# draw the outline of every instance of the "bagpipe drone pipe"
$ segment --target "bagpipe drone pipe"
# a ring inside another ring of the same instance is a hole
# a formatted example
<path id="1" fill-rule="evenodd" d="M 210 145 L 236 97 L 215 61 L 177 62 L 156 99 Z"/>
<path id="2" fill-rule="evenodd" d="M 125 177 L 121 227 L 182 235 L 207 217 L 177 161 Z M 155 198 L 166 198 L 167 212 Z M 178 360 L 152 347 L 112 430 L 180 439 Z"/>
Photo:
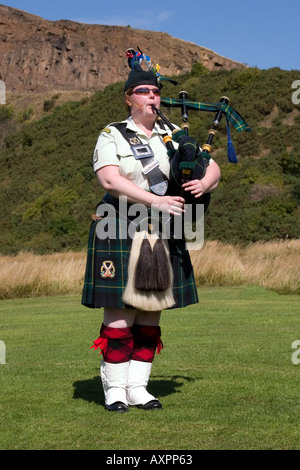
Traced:
<path id="1" fill-rule="evenodd" d="M 238 163 L 238 161 L 231 138 L 229 123 L 233 124 L 237 131 L 251 131 L 248 125 L 237 111 L 232 108 L 228 105 L 229 100 L 225 95 L 220 99 L 219 103 L 211 103 L 197 102 L 188 100 L 188 95 L 186 91 L 180 91 L 178 100 L 167 98 L 161 98 L 161 105 L 169 107 L 181 107 L 182 122 L 181 129 L 176 128 L 163 114 L 161 111 L 154 107 L 158 117 L 157 121 L 160 127 L 164 129 L 166 125 L 172 132 L 172 138 L 166 135 L 164 138 L 170 159 L 170 171 L 168 195 L 181 195 L 185 200 L 186 204 L 204 204 L 204 213 L 207 209 L 210 202 L 210 193 L 206 193 L 202 196 L 198 198 L 194 197 L 191 193 L 183 190 L 182 185 L 189 180 L 197 179 L 201 180 L 205 175 L 211 156 L 213 138 L 216 134 L 224 114 L 227 121 L 227 149 L 228 161 L 231 163 Z M 196 109 L 213 112 L 215 113 L 213 121 L 208 133 L 208 138 L 201 150 L 195 139 L 189 136 L 188 109 Z M 175 151 L 172 141 L 178 143 L 178 149 Z"/>

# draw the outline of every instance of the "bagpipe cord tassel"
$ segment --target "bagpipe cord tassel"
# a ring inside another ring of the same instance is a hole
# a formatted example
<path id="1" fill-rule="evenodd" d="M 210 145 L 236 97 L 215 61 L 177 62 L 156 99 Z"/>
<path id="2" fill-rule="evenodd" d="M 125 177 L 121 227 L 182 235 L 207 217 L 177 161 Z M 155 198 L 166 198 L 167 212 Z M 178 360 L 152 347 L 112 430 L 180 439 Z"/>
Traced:
<path id="1" fill-rule="evenodd" d="M 227 149 L 228 161 L 231 163 L 238 163 L 238 161 L 234 147 L 231 139 L 230 128 L 229 123 L 227 118 Z"/>

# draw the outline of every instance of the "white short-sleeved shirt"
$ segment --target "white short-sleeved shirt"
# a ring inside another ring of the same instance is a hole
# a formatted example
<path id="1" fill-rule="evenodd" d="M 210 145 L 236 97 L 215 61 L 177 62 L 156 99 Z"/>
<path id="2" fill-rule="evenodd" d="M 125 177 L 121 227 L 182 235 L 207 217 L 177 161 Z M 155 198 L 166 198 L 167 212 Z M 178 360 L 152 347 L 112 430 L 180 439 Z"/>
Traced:
<path id="1" fill-rule="evenodd" d="M 147 176 L 142 173 L 143 166 L 140 160 L 136 160 L 129 144 L 112 123 L 102 130 L 98 138 L 93 157 L 93 167 L 95 172 L 101 168 L 110 165 L 119 166 L 120 175 L 126 178 L 143 189 L 148 190 L 150 189 L 148 182 Z M 169 179 L 170 163 L 166 146 L 163 141 L 163 136 L 166 134 L 173 135 L 169 129 L 163 131 L 156 123 L 150 138 L 140 129 L 136 125 L 131 116 L 122 122 L 127 123 L 127 128 L 136 132 L 143 144 L 149 144 L 154 154 L 155 159 L 159 161 L 159 167 L 163 174 Z M 175 149 L 178 149 L 178 144 L 172 140 Z M 210 157 L 209 164 L 214 160 Z M 180 128 L 174 124 L 175 129 Z"/>
<path id="2" fill-rule="evenodd" d="M 102 130 L 98 138 L 93 157 L 93 166 L 95 172 L 105 166 L 114 165 L 119 167 L 120 175 L 128 179 L 143 189 L 149 190 L 149 186 L 147 178 L 142 172 L 143 167 L 141 161 L 135 158 L 129 144 L 117 129 L 117 128 L 110 124 L 106 128 Z M 166 147 L 162 139 L 166 132 L 171 136 L 171 131 L 163 131 L 156 123 L 150 138 L 140 129 L 136 125 L 131 116 L 123 121 L 127 124 L 127 128 L 136 132 L 143 144 L 149 144 L 155 156 L 155 159 L 159 161 L 159 168 L 166 177 L 169 178 L 170 165 Z M 174 148 L 179 147 L 174 141 Z"/>

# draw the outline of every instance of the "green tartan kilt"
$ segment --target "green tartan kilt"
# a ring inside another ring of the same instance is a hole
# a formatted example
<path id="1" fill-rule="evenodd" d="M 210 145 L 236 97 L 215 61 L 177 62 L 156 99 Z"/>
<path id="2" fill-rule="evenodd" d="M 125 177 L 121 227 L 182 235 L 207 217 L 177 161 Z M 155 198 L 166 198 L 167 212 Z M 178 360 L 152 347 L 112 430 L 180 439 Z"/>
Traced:
<path id="1" fill-rule="evenodd" d="M 90 308 L 96 308 L 107 307 L 123 309 L 132 307 L 123 303 L 122 299 L 122 295 L 127 283 L 128 269 L 129 259 L 132 242 L 132 238 L 128 235 L 128 227 L 129 219 L 125 219 L 115 218 L 117 237 L 102 239 L 97 236 L 97 225 L 100 221 L 92 221 L 90 228 L 88 242 L 86 267 L 82 299 L 82 304 Z M 174 277 L 173 284 L 173 292 L 176 303 L 172 308 L 179 308 L 199 302 L 198 298 L 194 275 L 189 253 L 186 248 L 185 241 L 172 238 L 168 240 L 171 263 L 173 270 Z"/>

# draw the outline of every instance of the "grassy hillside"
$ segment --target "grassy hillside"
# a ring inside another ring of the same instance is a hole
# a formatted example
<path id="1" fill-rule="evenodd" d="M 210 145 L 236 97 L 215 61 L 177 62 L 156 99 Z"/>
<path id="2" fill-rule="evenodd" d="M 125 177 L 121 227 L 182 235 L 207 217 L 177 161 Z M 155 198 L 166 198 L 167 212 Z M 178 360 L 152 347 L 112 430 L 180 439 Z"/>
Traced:
<path id="1" fill-rule="evenodd" d="M 107 123 L 125 118 L 122 97 L 122 84 L 118 83 L 79 101 L 70 101 L 56 107 L 57 95 L 44 101 L 44 116 L 37 120 L 32 119 L 36 111 L 32 107 L 17 113 L 13 106 L 0 106 L 0 138 L 3 142 L 0 152 L 0 216 L 1 222 L 0 251 L 4 254 L 13 254 L 25 249 L 41 253 L 53 251 L 80 250 L 86 246 L 90 217 L 103 193 L 97 183 L 92 170 L 92 155 L 99 132 Z M 190 99 L 211 102 L 217 102 L 223 94 L 230 98 L 230 104 L 241 113 L 252 129 L 251 133 L 237 133 L 233 128 L 231 133 L 239 160 L 237 165 L 227 163 L 225 120 L 221 125 L 221 129 L 214 140 L 212 155 L 222 168 L 222 180 L 218 189 L 213 195 L 209 212 L 206 217 L 206 239 L 229 243 L 248 243 L 253 241 L 292 238 L 300 238 L 299 215 L 300 189 L 299 177 L 300 159 L 300 106 L 292 104 L 292 82 L 299 78 L 299 71 L 283 71 L 277 68 L 265 70 L 250 68 L 242 71 L 234 70 L 209 73 L 197 63 L 191 73 L 179 77 L 179 84 L 176 88 L 170 84 L 164 85 L 163 96 L 177 98 L 180 90 L 187 90 Z M 211 113 L 190 111 L 190 134 L 196 138 L 200 145 L 205 143 L 213 117 Z M 180 112 L 176 107 L 171 110 L 164 108 L 164 112 L 174 122 L 181 124 Z"/>

